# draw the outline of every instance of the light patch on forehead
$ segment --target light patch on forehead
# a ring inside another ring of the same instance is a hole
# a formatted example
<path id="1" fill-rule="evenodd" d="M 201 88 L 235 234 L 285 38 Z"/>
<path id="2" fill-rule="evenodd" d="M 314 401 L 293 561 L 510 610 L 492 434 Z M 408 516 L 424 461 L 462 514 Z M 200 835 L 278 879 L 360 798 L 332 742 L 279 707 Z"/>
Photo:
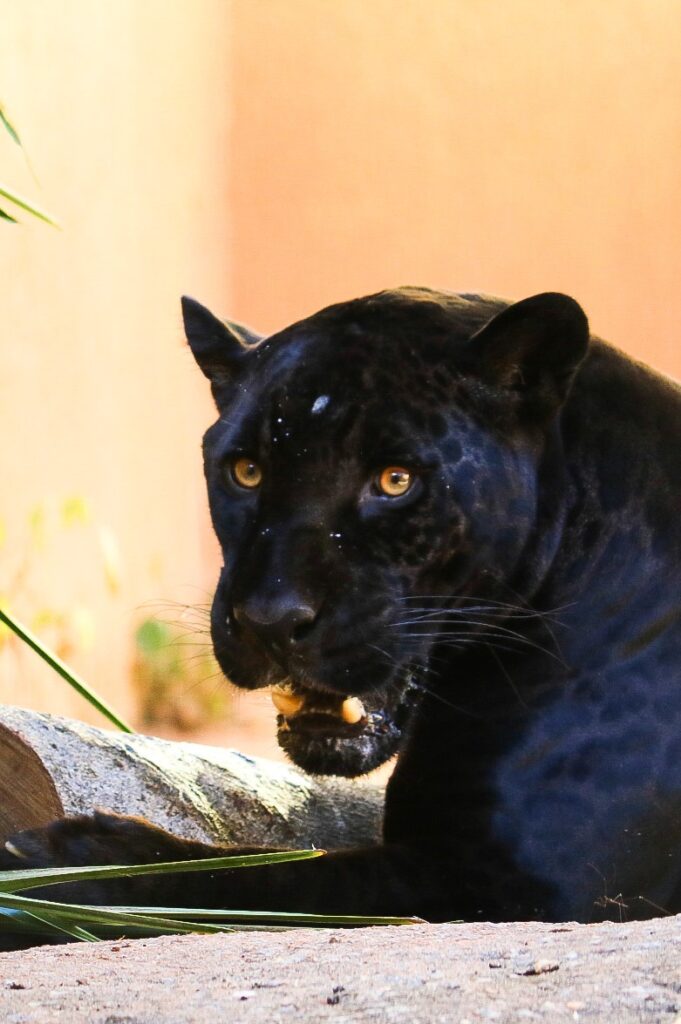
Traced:
<path id="1" fill-rule="evenodd" d="M 314 415 L 321 413 L 326 408 L 330 400 L 330 395 L 320 395 L 315 400 L 311 408 L 311 414 Z"/>

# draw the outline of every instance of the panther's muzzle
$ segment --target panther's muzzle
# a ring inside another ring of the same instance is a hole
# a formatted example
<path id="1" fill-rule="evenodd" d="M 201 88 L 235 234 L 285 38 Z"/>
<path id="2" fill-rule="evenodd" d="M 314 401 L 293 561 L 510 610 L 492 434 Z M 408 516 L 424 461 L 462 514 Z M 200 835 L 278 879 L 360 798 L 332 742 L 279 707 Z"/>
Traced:
<path id="1" fill-rule="evenodd" d="M 410 683 L 396 689 L 391 701 L 377 693 L 360 698 L 304 686 L 287 681 L 273 687 L 271 693 L 277 712 L 278 742 L 293 762 L 309 773 L 350 777 L 365 774 L 387 761 L 397 752 L 406 715 L 413 701 L 412 694 L 415 689 Z"/>

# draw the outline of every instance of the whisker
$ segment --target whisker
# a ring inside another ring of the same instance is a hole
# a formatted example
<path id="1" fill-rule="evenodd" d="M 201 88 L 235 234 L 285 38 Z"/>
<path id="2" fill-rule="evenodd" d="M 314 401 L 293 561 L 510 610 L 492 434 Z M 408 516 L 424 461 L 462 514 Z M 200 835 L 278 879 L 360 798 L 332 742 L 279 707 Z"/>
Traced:
<path id="1" fill-rule="evenodd" d="M 492 639 L 504 640 L 508 642 L 515 642 L 524 644 L 557 661 L 561 664 L 565 664 L 561 657 L 543 646 L 513 631 L 493 633 L 488 630 L 482 630 L 478 632 L 449 630 L 441 632 L 427 633 L 407 633 L 402 635 L 407 639 L 433 640 L 440 646 L 457 640 L 468 643 L 482 643 Z M 517 648 L 512 647 L 508 649 L 517 652 Z"/>
<path id="2" fill-rule="evenodd" d="M 529 638 L 515 630 L 498 622 L 494 622 L 490 628 L 529 642 Z M 474 619 L 457 619 L 454 624 L 456 627 L 463 625 L 479 626 L 484 628 L 489 625 L 484 620 Z M 435 620 L 431 619 L 427 621 L 429 625 L 447 625 L 452 623 L 447 619 Z M 407 622 L 393 624 L 398 628 L 405 625 L 411 624 L 408 620 Z M 426 635 L 443 635 L 440 633 L 434 634 L 423 634 Z M 414 623 L 418 625 L 421 620 L 418 620 Z"/>
<path id="3" fill-rule="evenodd" d="M 516 698 L 518 702 L 524 710 L 529 710 L 529 706 L 523 698 L 519 688 L 506 668 L 503 662 L 498 656 L 496 646 L 492 644 L 484 644 L 488 651 L 493 657 L 498 667 Z"/>
<path id="4" fill-rule="evenodd" d="M 481 602 L 480 596 L 470 595 L 448 594 L 442 595 L 404 595 L 395 599 L 399 601 L 411 601 L 420 600 L 429 601 L 452 602 L 456 601 L 461 602 L 467 601 L 472 602 Z M 494 599 L 483 598 L 485 604 L 496 606 L 514 608 L 521 608 L 521 605 L 504 602 Z"/>
<path id="5" fill-rule="evenodd" d="M 442 694 L 426 686 L 422 681 L 417 680 L 413 683 L 419 691 L 429 697 L 439 702 L 448 708 L 462 715 L 476 719 L 481 720 L 482 716 L 468 709 L 456 704 L 442 695 Z M 420 670 L 434 672 L 427 666 L 420 667 Z"/>
<path id="6" fill-rule="evenodd" d="M 551 621 L 547 615 L 545 627 L 553 643 L 556 650 L 560 652 L 560 646 L 554 631 L 551 626 Z M 577 602 L 571 602 L 555 610 L 561 611 L 574 606 Z M 520 597 L 514 589 L 508 584 L 503 584 L 515 597 Z M 554 619 L 555 624 L 560 625 L 564 627 L 560 620 Z"/>
<path id="7" fill-rule="evenodd" d="M 396 664 L 397 660 L 396 656 L 392 655 L 377 645 L 369 642 L 365 641 L 365 646 L 373 649 L 377 651 L 381 654 L 385 656 L 389 664 Z"/>
<path id="8" fill-rule="evenodd" d="M 398 628 L 405 625 L 417 624 L 421 622 L 429 622 L 435 624 L 445 624 L 451 621 L 469 623 L 475 623 L 482 620 L 462 619 L 462 615 L 473 614 L 479 610 L 475 608 L 465 608 L 440 611 L 419 615 L 415 618 L 399 620 L 389 625 Z M 505 621 L 512 617 L 494 612 L 488 614 L 483 608 L 478 613 L 488 619 Z M 513 619 L 523 618 L 532 619 L 536 617 L 528 613 L 522 613 L 512 616 Z M 444 614 L 445 618 L 436 618 Z"/>
<path id="9" fill-rule="evenodd" d="M 495 608 L 504 609 L 525 615 L 545 618 L 554 615 L 574 606 L 575 602 L 570 602 L 554 608 L 543 610 L 534 608 L 526 601 L 520 604 L 505 602 L 494 599 L 471 595 L 445 594 L 447 595 L 406 595 L 396 598 L 397 601 L 404 602 L 418 601 L 427 602 L 437 602 L 439 607 L 433 608 L 425 604 L 421 610 L 426 611 L 432 611 L 445 610 L 442 606 L 449 603 L 476 602 L 479 606 L 490 609 Z M 516 595 L 522 601 L 521 595 Z M 449 611 L 457 609 L 445 609 Z M 410 611 L 414 611 L 413 607 Z"/>

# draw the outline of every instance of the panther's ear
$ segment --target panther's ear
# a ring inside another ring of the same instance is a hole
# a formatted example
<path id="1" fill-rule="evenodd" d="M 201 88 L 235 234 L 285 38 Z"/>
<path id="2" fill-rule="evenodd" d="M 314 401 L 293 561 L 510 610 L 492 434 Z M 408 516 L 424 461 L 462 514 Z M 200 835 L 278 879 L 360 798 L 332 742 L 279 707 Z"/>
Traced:
<path id="1" fill-rule="evenodd" d="M 577 370 L 586 354 L 589 342 L 589 328 L 587 318 L 579 304 L 569 296 L 559 293 L 542 293 L 509 306 L 491 320 L 474 335 L 467 344 L 466 361 L 470 370 L 494 386 L 516 394 L 521 403 L 536 413 L 546 415 L 555 411 L 564 401 Z"/>
<path id="2" fill-rule="evenodd" d="M 215 386 L 225 384 L 238 372 L 243 359 L 248 356 L 248 349 L 260 341 L 261 337 L 249 329 L 237 324 L 222 321 L 194 299 L 184 296 L 181 301 L 185 332 L 189 345 L 200 368 Z"/>

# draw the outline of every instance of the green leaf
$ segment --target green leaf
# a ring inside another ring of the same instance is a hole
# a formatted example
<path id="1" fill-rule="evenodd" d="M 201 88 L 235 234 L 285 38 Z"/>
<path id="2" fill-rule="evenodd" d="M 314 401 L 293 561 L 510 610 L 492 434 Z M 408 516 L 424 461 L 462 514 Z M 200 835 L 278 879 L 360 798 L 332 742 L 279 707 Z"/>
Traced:
<path id="1" fill-rule="evenodd" d="M 59 224 L 48 214 L 17 193 L 0 186 L 0 196 L 8 200 L 17 206 L 54 227 L 59 228 Z"/>
<path id="2" fill-rule="evenodd" d="M 19 223 L 16 218 L 10 216 L 7 212 L 0 208 L 0 218 L 8 221 L 12 223 Z"/>
<path id="3" fill-rule="evenodd" d="M 0 933 L 8 933 L 19 935 L 27 933 L 34 934 L 43 934 L 47 931 L 52 932 L 54 927 L 46 921 L 41 923 L 40 919 L 35 915 L 25 910 L 12 909 L 0 907 Z"/>
<path id="4" fill-rule="evenodd" d="M 99 941 L 97 937 L 88 932 L 76 923 L 70 923 L 64 920 L 57 921 L 53 916 L 52 920 L 46 915 L 29 911 L 24 909 L 12 909 L 0 907 L 0 932 L 22 935 L 23 934 L 52 935 L 56 932 L 58 934 L 67 934 L 80 941 Z"/>
<path id="5" fill-rule="evenodd" d="M 77 924 L 69 922 L 63 919 L 58 922 L 35 912 L 27 911 L 21 911 L 25 914 L 40 924 L 45 925 L 51 930 L 56 930 L 80 941 L 95 942 L 99 941 L 98 937 Z"/>
<path id="6" fill-rule="evenodd" d="M 214 919 L 223 920 L 233 923 L 276 922 L 281 926 L 297 925 L 327 927 L 342 926 L 372 926 L 405 925 L 423 923 L 421 919 L 414 917 L 381 916 L 369 915 L 331 915 L 315 913 L 300 913 L 285 911 L 257 911 L 222 909 L 209 909 L 165 907 L 123 906 L 110 906 L 109 909 L 144 917 L 161 914 L 165 917 L 180 920 L 205 920 Z"/>
<path id="7" fill-rule="evenodd" d="M 422 923 L 421 919 L 414 917 L 355 915 L 333 915 L 272 911 L 257 911 L 176 907 L 116 906 L 94 906 L 87 904 L 63 903 L 0 892 L 0 912 L 28 912 L 48 923 L 72 929 L 83 924 L 113 927 L 131 925 L 137 928 L 179 932 L 200 931 L 213 932 L 232 927 L 252 929 L 279 929 L 297 926 L 324 927 L 403 926 Z M 0 930 L 4 920 L 0 916 Z"/>
<path id="8" fill-rule="evenodd" d="M 23 869 L 0 872 L 0 895 L 38 886 L 44 886 L 82 880 L 96 880 L 144 875 L 188 873 L 250 867 L 316 858 L 325 855 L 323 850 L 293 850 L 243 855 L 230 855 L 213 858 L 129 865 L 111 865 L 103 866 Z"/>
<path id="9" fill-rule="evenodd" d="M 108 704 L 101 698 L 73 671 L 54 653 L 49 650 L 42 642 L 5 610 L 0 607 L 0 623 L 4 623 L 8 627 L 46 662 L 82 696 L 114 725 L 124 732 L 131 734 L 135 731 L 118 716 Z"/>
<path id="10" fill-rule="evenodd" d="M 0 104 L 0 122 L 2 123 L 13 140 L 19 147 L 22 147 L 21 140 L 15 127 L 9 119 L 3 106 Z"/>
<path id="11" fill-rule="evenodd" d="M 8 894 L 0 894 L 0 904 L 8 908 L 22 910 L 36 916 L 40 915 L 44 922 L 57 927 L 66 928 L 81 927 L 83 923 L 120 928 L 126 924 L 139 928 L 167 933 L 199 931 L 204 932 L 215 932 L 225 930 L 217 925 L 201 923 L 187 923 L 167 919 L 160 915 L 154 918 L 116 910 L 111 908 L 53 902 Z M 0 929 L 3 923 L 12 918 L 0 917 Z"/>
<path id="12" fill-rule="evenodd" d="M 233 930 L 278 930 L 299 925 L 323 927 L 342 926 L 405 925 L 419 923 L 419 919 L 385 916 L 331 915 L 284 912 L 173 907 L 117 906 L 93 906 L 85 904 L 68 904 L 14 894 L 22 889 L 76 881 L 149 874 L 164 874 L 238 868 L 313 858 L 323 855 L 323 851 L 301 850 L 258 854 L 236 855 L 199 860 L 137 865 L 22 870 L 0 873 L 0 932 L 35 930 L 35 920 L 43 923 L 47 929 L 61 929 L 73 937 L 89 941 L 96 937 L 91 928 L 103 933 L 164 934 L 198 932 L 212 933 Z M 34 922 L 26 921 L 26 915 L 31 915 Z"/>
<path id="13" fill-rule="evenodd" d="M 325 927 L 334 926 L 397 926 L 423 923 L 420 919 L 410 918 L 307 914 L 281 912 L 191 909 L 187 908 L 94 906 L 83 904 L 68 904 L 2 893 L 0 897 L 0 908 L 28 913 L 47 924 L 70 932 L 85 925 L 128 932 L 131 927 L 137 932 L 185 933 L 190 932 L 211 933 L 235 929 L 259 929 L 288 928 L 298 925 Z M 0 930 L 13 931 L 7 924 L 12 918 L 0 916 Z"/>

